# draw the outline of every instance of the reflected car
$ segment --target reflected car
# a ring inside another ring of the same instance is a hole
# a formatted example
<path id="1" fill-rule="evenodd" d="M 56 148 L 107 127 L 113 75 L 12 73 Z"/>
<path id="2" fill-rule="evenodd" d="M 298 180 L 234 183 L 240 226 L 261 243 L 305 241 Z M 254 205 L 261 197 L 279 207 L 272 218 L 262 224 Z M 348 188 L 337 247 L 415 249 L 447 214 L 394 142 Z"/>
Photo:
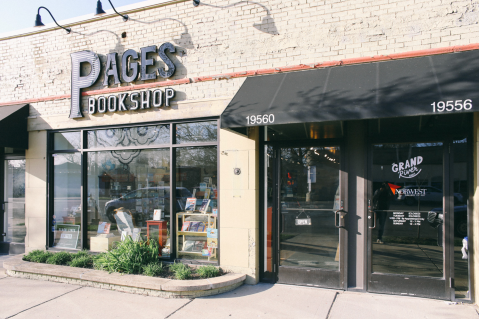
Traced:
<path id="1" fill-rule="evenodd" d="M 158 186 L 160 187 L 155 187 L 141 188 L 130 192 L 116 199 L 106 202 L 104 211 L 106 216 L 111 223 L 117 223 L 114 217 L 115 209 L 122 208 L 135 211 L 133 215 L 136 221 L 145 221 L 152 217 L 148 216 L 154 211 L 150 208 L 152 207 L 164 206 L 164 211 L 165 215 L 169 215 L 170 211 L 170 187 Z M 187 198 L 192 196 L 191 192 L 186 187 L 176 187 L 176 211 L 182 211 Z M 149 209 L 145 212 L 143 212 L 143 207 L 148 205 Z M 142 207 L 141 211 L 136 209 Z"/>
<path id="2" fill-rule="evenodd" d="M 463 205 L 459 206 L 454 206 L 454 236 L 457 237 L 463 238 L 467 236 L 467 205 Z M 443 212 L 442 208 L 435 208 L 429 211 L 427 219 L 429 223 L 432 227 L 436 228 L 442 225 L 444 220 L 443 217 Z"/>
<path id="3" fill-rule="evenodd" d="M 408 205 L 413 205 L 417 203 L 418 199 L 422 201 L 429 202 L 442 202 L 443 196 L 443 191 L 435 187 L 427 186 L 422 187 L 414 186 L 407 186 L 397 190 L 397 200 L 402 201 Z M 458 193 L 454 193 L 454 204 L 463 203 L 463 198 L 462 194 Z"/>

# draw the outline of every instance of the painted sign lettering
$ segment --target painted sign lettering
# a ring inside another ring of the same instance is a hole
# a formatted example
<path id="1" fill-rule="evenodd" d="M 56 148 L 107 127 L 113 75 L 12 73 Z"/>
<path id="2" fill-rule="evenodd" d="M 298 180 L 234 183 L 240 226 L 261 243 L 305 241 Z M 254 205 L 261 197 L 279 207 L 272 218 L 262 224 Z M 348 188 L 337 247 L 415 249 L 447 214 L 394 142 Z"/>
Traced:
<path id="1" fill-rule="evenodd" d="M 417 166 L 421 164 L 423 161 L 423 157 L 421 156 L 417 156 L 403 162 L 395 163 L 392 164 L 392 171 L 397 173 L 399 174 L 399 178 L 412 178 L 418 175 L 423 170 L 417 167 Z"/>

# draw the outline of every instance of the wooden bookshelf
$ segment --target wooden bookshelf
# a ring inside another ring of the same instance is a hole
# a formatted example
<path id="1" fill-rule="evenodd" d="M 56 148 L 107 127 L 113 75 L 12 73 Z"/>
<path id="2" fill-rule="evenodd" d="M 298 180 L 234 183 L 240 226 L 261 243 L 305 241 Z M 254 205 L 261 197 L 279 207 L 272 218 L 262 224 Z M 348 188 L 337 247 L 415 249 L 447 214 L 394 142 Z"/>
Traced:
<path id="1" fill-rule="evenodd" d="M 214 216 L 210 213 L 205 214 L 201 213 L 181 212 L 176 214 L 177 221 L 176 226 L 177 224 L 178 229 L 176 233 L 176 246 L 177 256 L 186 255 L 197 255 L 201 256 L 203 254 L 201 252 L 189 251 L 185 251 L 184 248 L 186 240 L 186 236 L 197 237 L 203 237 L 206 241 L 207 235 L 206 229 L 207 229 L 209 224 L 213 226 L 210 228 L 217 228 L 217 216 Z M 203 222 L 205 225 L 205 231 L 201 232 L 187 231 L 181 231 L 182 226 L 188 217 L 190 222 Z M 216 257 L 216 248 L 213 248 L 212 251 L 211 256 L 206 257 L 210 261 L 212 257 Z M 180 245 L 180 238 L 182 243 Z"/>

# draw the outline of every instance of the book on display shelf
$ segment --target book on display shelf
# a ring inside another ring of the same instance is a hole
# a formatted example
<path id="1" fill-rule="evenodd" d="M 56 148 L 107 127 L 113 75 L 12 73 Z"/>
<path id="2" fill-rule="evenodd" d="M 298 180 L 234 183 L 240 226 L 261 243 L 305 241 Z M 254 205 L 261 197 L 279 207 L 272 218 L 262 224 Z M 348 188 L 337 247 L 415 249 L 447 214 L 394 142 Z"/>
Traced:
<path id="1" fill-rule="evenodd" d="M 194 221 L 190 223 L 190 226 L 189 231 L 193 232 L 197 232 L 198 228 L 199 222 Z"/>
<path id="2" fill-rule="evenodd" d="M 207 247 L 210 248 L 217 248 L 218 244 L 218 239 L 216 238 L 207 238 Z"/>
<path id="3" fill-rule="evenodd" d="M 197 232 L 204 232 L 205 230 L 205 224 L 203 222 L 199 222 L 198 225 Z"/>
<path id="4" fill-rule="evenodd" d="M 191 211 L 191 212 L 195 210 L 196 202 L 196 198 L 192 197 L 194 198 L 187 198 L 186 204 L 185 207 L 185 211 Z"/>
<path id="5" fill-rule="evenodd" d="M 182 226 L 182 231 L 189 231 L 191 222 L 189 221 L 185 221 Z"/>
<path id="6" fill-rule="evenodd" d="M 205 213 L 207 212 L 209 204 L 210 204 L 210 199 L 204 199 L 199 210 L 200 212 Z"/>
<path id="7" fill-rule="evenodd" d="M 218 238 L 218 230 L 215 228 L 207 228 L 207 237 L 210 238 Z"/>

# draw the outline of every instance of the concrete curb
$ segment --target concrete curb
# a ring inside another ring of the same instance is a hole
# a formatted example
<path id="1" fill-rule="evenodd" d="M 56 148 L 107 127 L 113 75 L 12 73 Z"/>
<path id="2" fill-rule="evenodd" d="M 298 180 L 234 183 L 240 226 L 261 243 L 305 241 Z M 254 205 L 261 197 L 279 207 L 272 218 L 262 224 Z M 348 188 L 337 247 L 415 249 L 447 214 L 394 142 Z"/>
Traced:
<path id="1" fill-rule="evenodd" d="M 230 291 L 242 285 L 246 278 L 246 274 L 239 274 L 229 273 L 222 276 L 208 279 L 190 280 L 175 280 L 137 275 L 124 275 L 116 273 L 109 273 L 105 271 L 29 262 L 22 260 L 23 255 L 17 255 L 4 261 L 4 265 L 7 275 L 14 277 L 59 282 L 126 292 L 144 295 L 156 296 L 166 298 L 193 298 L 214 295 Z"/>

